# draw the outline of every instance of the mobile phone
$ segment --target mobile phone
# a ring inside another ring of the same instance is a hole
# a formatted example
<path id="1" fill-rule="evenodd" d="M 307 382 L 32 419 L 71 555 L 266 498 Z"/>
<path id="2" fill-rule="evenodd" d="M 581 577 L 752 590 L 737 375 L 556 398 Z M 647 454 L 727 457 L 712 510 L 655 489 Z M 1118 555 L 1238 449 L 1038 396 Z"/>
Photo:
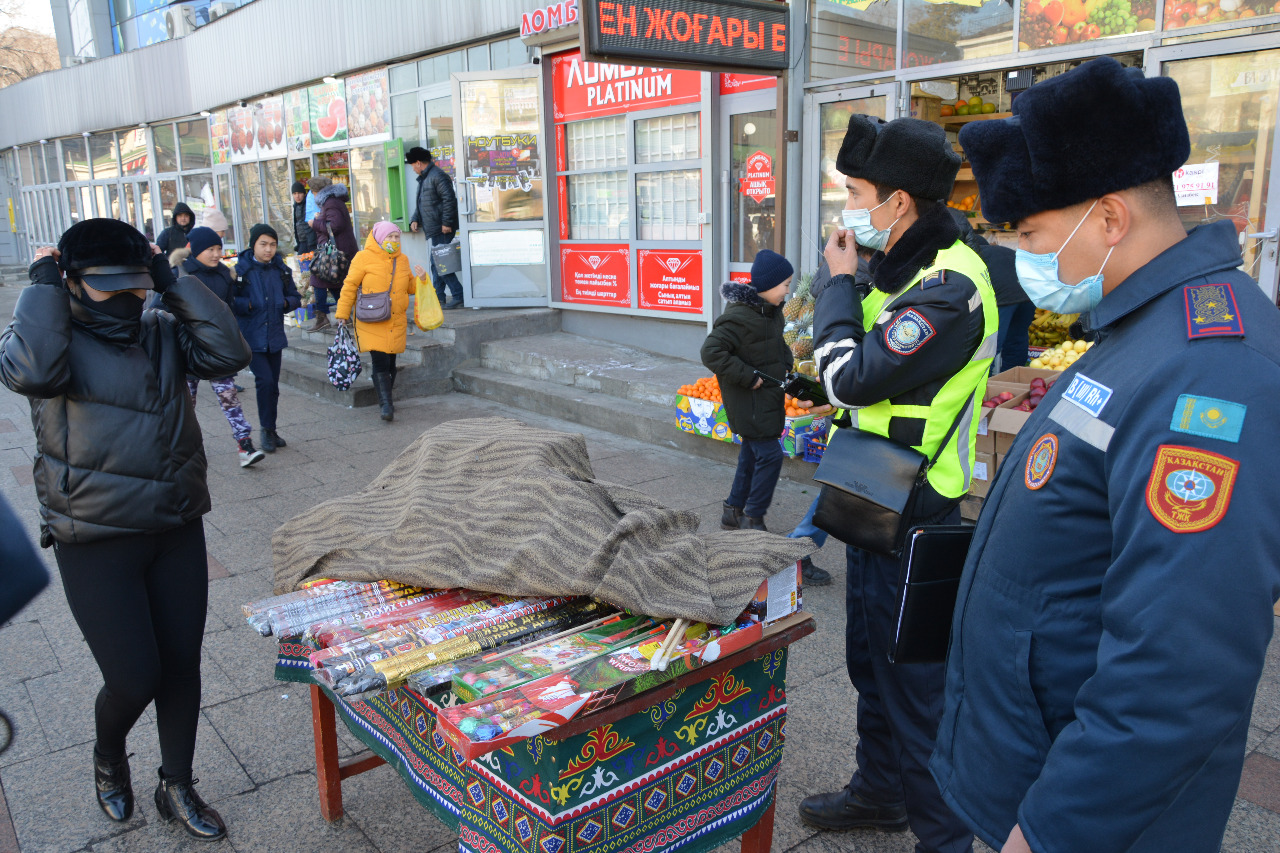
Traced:
<path id="1" fill-rule="evenodd" d="M 817 380 L 804 374 L 792 372 L 788 374 L 784 389 L 785 393 L 796 399 L 812 402 L 814 407 L 829 405 L 829 400 L 821 383 Z"/>

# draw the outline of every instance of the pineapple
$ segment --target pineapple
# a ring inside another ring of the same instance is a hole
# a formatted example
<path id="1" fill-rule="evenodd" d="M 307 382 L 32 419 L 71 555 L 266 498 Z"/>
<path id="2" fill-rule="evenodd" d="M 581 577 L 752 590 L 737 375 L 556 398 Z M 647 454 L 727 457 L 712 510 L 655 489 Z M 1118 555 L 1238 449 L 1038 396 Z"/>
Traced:
<path id="1" fill-rule="evenodd" d="M 801 276 L 791 297 L 784 306 L 784 317 L 790 321 L 799 320 L 806 315 L 812 315 L 813 307 L 813 300 L 810 295 L 810 287 L 814 277 L 812 273 Z"/>
<path id="2" fill-rule="evenodd" d="M 790 345 L 794 356 L 798 360 L 805 360 L 812 359 L 814 351 L 812 337 L 808 332 L 800 336 Z"/>

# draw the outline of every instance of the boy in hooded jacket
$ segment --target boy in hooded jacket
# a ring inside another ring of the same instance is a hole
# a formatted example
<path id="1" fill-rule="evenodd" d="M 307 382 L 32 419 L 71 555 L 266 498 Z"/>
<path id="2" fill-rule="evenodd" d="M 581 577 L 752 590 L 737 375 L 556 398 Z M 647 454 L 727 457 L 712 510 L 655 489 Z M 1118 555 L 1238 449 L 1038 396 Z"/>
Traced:
<path id="1" fill-rule="evenodd" d="M 781 381 L 793 366 L 793 356 L 783 337 L 785 320 L 781 307 L 787 295 L 794 268 L 784 257 L 770 250 L 761 250 L 753 262 L 750 283 L 726 282 L 720 288 L 726 306 L 701 348 L 701 360 L 718 378 L 730 428 L 742 439 L 736 475 L 722 514 L 722 528 L 766 530 L 764 519 L 781 472 L 783 452 L 779 439 L 785 425 L 785 395 L 782 387 L 765 381 L 757 372 Z"/>
<path id="2" fill-rule="evenodd" d="M 262 449 L 269 454 L 287 445 L 276 431 L 282 351 L 289 344 L 284 330 L 283 315 L 301 306 L 301 300 L 290 270 L 277 255 L 278 237 L 273 228 L 264 224 L 255 224 L 250 231 L 249 247 L 238 254 L 235 272 L 238 278 L 234 286 L 232 305 L 245 340 L 253 352 L 250 368 L 255 377 L 257 402 L 262 433 Z"/>

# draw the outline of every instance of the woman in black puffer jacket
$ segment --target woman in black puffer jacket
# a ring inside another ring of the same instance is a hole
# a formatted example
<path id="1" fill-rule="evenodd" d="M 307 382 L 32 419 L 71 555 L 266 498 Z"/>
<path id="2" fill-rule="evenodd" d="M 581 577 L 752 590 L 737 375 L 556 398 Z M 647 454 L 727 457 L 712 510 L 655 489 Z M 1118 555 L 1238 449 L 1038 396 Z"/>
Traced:
<path id="1" fill-rule="evenodd" d="M 41 545 L 53 545 L 68 603 L 105 679 L 95 706 L 97 740 L 93 760 L 98 804 L 111 820 L 124 821 L 132 814 L 133 796 L 125 737 L 150 702 L 155 702 L 162 761 L 155 797 L 160 817 L 179 820 L 196 837 L 215 840 L 226 834 L 223 822 L 192 788 L 192 766 L 200 704 L 200 654 L 207 603 L 207 562 L 202 516 L 211 509 L 201 431 L 188 398 L 187 374 L 207 379 L 229 376 L 247 365 L 251 354 L 228 307 L 193 276 L 175 280 L 166 257 L 131 226 L 115 220 L 90 218 L 65 232 L 57 250 L 42 248 L 29 271 L 33 284 L 19 295 L 12 322 L 0 337 L 0 382 L 29 399 L 38 444 L 33 475 L 41 508 Z M 147 287 L 160 293 L 165 311 L 142 311 Z"/>

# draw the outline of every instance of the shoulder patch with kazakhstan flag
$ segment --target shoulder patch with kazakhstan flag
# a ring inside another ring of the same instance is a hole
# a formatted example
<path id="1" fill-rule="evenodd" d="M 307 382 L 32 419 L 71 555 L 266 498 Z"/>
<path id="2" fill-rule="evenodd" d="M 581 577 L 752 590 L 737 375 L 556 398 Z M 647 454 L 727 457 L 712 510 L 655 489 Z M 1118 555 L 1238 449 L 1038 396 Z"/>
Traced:
<path id="1" fill-rule="evenodd" d="M 1247 410 L 1245 405 L 1210 397 L 1184 394 L 1178 397 L 1170 427 L 1173 431 L 1238 443 Z"/>
<path id="2" fill-rule="evenodd" d="M 1156 520 L 1174 533 L 1196 533 L 1212 528 L 1226 515 L 1239 467 L 1239 461 L 1196 448 L 1173 445 L 1161 445 L 1157 451 L 1146 490 L 1146 504 Z"/>
<path id="3" fill-rule="evenodd" d="M 1184 289 L 1188 336 L 1189 340 L 1207 337 L 1229 336 L 1244 337 L 1243 327 L 1231 285 L 1226 282 L 1200 285 L 1188 285 Z"/>

